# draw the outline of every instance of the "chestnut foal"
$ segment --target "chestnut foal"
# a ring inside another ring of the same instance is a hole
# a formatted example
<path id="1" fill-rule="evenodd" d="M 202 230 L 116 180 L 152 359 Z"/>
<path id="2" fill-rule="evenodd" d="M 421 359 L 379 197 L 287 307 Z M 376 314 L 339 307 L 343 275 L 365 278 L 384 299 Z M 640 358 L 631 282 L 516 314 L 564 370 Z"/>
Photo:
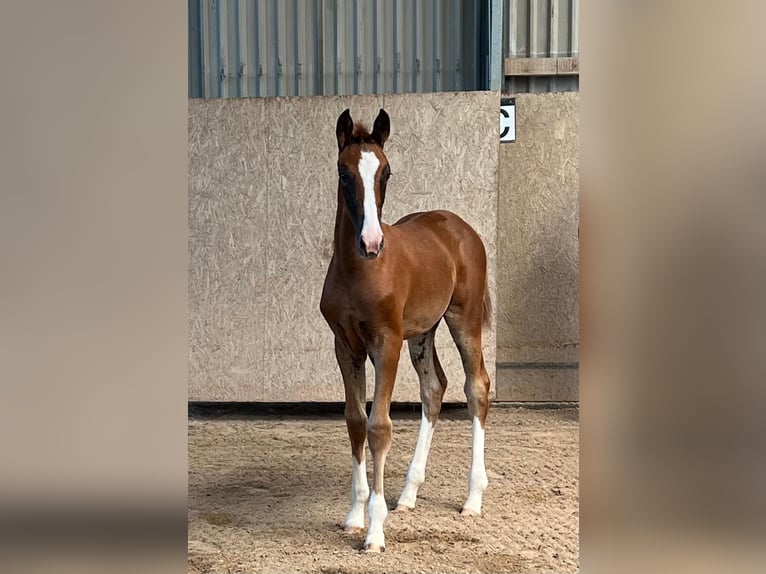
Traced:
<path id="1" fill-rule="evenodd" d="M 440 411 L 447 380 L 436 353 L 434 335 L 440 320 L 444 318 L 460 353 L 466 377 L 464 388 L 472 421 L 473 445 L 468 494 L 461 514 L 479 514 L 487 481 L 484 460 L 484 430 L 490 384 L 482 352 L 482 327 L 490 323 L 491 307 L 487 284 L 485 247 L 477 233 L 457 215 L 446 211 L 414 212 L 390 226 L 379 221 L 391 171 L 383 149 L 390 132 L 389 115 L 381 108 L 371 134 L 362 126 L 353 122 L 348 109 L 339 116 L 336 128 L 339 178 L 333 254 L 325 280 L 320 309 L 335 336 L 335 351 L 345 387 L 345 416 L 352 449 L 352 477 L 351 508 L 344 525 L 347 532 L 364 529 L 364 505 L 370 493 L 366 476 L 365 441 L 367 437 L 373 459 L 373 487 L 369 502 L 369 527 L 365 542 L 366 551 L 381 551 L 385 545 L 383 526 L 388 513 L 384 495 L 384 464 L 393 437 L 389 411 L 402 343 L 407 339 L 410 357 L 419 378 L 422 416 L 418 442 L 396 510 L 413 509 L 418 489 L 423 482 L 433 429 Z M 368 355 L 375 369 L 375 388 L 369 421 L 365 411 L 366 399 L 365 363 Z"/>

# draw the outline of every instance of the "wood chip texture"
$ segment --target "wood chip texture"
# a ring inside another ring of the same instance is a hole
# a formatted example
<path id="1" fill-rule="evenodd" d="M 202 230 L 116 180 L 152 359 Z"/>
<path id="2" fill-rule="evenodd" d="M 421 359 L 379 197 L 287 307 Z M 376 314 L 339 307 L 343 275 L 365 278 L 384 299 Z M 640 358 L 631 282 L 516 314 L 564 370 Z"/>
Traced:
<path id="1" fill-rule="evenodd" d="M 578 401 L 579 314 L 578 299 L 579 286 L 578 203 L 579 185 L 578 92 L 565 93 L 521 94 L 516 96 L 516 142 L 500 144 L 499 161 L 499 198 L 497 251 L 497 399 L 502 400 L 531 401 Z M 534 363 L 534 368 L 519 368 Z"/>

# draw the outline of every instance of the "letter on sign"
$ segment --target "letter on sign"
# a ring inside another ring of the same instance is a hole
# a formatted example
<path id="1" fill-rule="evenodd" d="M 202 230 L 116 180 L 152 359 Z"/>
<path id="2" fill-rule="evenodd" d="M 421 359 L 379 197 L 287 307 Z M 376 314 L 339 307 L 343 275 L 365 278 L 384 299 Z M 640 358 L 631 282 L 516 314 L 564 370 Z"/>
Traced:
<path id="1" fill-rule="evenodd" d="M 500 142 L 514 142 L 516 138 L 515 119 L 515 98 L 501 98 L 500 115 Z"/>

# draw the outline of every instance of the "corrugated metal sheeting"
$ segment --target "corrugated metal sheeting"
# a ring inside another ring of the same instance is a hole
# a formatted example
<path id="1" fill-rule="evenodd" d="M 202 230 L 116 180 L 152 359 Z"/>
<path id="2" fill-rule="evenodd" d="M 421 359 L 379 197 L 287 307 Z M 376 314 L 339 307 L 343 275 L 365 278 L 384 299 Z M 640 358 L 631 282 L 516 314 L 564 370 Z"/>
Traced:
<path id="1" fill-rule="evenodd" d="M 189 0 L 189 97 L 209 97 L 364 94 L 451 91 L 484 89 L 488 76 L 488 45 L 489 3 L 469 0 Z"/>
<path id="2" fill-rule="evenodd" d="M 578 26 L 579 22 L 579 0 L 503 0 L 503 54 L 505 58 L 547 58 L 579 56 Z M 559 91 L 575 91 L 579 89 L 579 76 L 543 76 L 539 77 L 506 77 L 502 91 L 509 93 Z"/>
<path id="3" fill-rule="evenodd" d="M 189 96 L 193 98 L 434 92 L 486 89 L 490 88 L 490 40 L 492 0 L 189 0 Z M 551 57 L 577 55 L 577 16 L 579 0 L 503 0 L 503 57 Z M 577 77 L 505 78 L 502 88 L 504 92 L 577 90 Z"/>

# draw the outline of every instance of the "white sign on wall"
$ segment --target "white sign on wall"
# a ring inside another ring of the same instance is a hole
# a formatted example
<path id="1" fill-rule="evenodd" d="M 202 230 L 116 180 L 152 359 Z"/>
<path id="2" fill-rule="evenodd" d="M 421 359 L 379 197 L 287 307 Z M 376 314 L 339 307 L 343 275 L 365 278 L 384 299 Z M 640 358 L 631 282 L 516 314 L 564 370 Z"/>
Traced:
<path id="1" fill-rule="evenodd" d="M 516 138 L 515 111 L 515 98 L 501 98 L 500 115 L 500 142 L 514 142 Z"/>

